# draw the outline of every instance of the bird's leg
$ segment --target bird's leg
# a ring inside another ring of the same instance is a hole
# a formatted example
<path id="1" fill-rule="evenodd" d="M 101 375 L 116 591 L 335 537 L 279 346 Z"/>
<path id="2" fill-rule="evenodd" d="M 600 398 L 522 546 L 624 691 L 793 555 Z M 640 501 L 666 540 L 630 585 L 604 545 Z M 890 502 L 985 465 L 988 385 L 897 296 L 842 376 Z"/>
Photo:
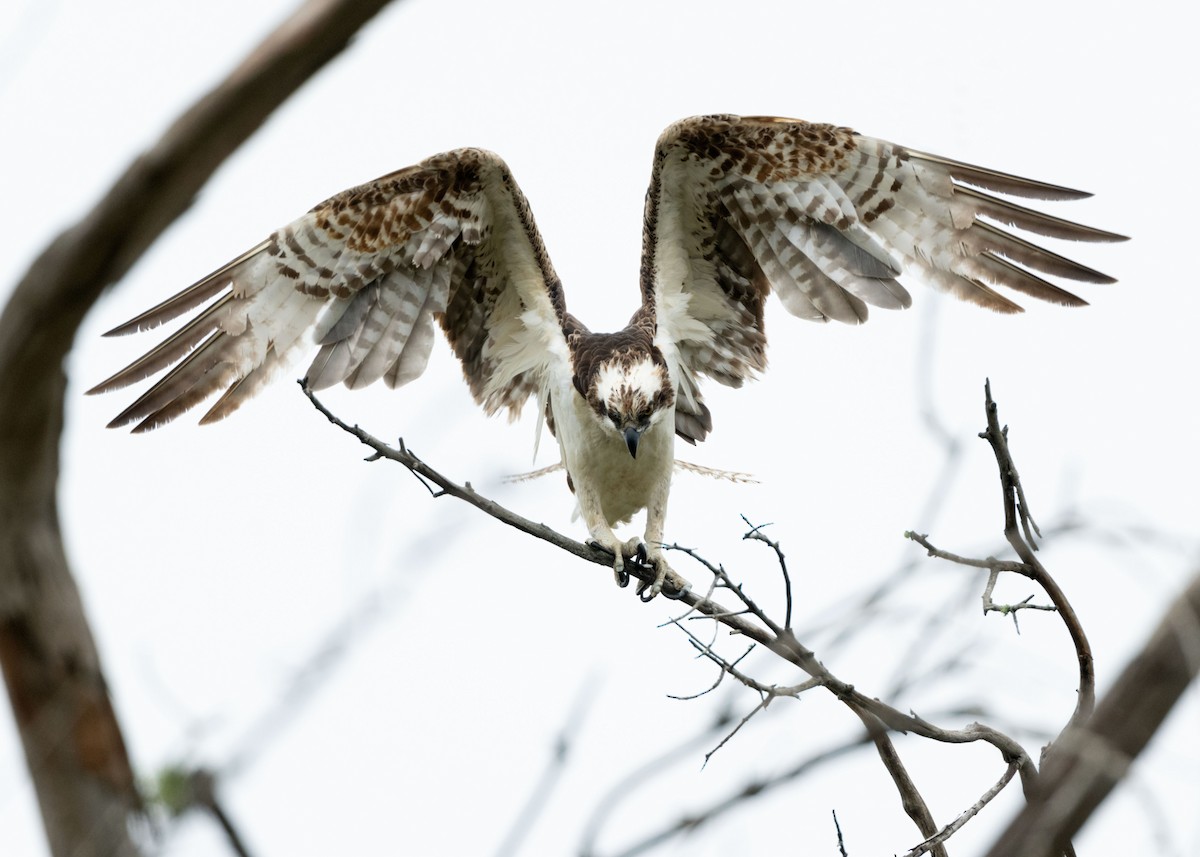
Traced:
<path id="1" fill-rule="evenodd" d="M 629 582 L 629 574 L 624 568 L 627 559 L 655 570 L 655 580 L 639 584 L 638 593 L 643 601 L 649 601 L 664 590 L 664 583 L 668 584 L 664 595 L 671 598 L 678 598 L 690 587 L 690 583 L 670 568 L 662 552 L 662 533 L 666 507 L 667 485 L 656 492 L 648 509 L 646 535 L 645 539 L 635 536 L 624 542 L 619 540 L 604 515 L 597 497 L 586 490 L 577 490 L 581 514 L 588 529 L 590 543 L 612 554 L 614 575 L 618 586 L 625 587 Z"/>
<path id="2" fill-rule="evenodd" d="M 611 529 L 607 527 L 607 533 L 592 530 L 587 543 L 612 554 L 614 558 L 613 563 L 613 569 L 616 582 L 621 587 L 626 587 L 629 582 L 629 575 L 625 568 L 625 556 L 626 546 L 616 536 Z"/>
<path id="3" fill-rule="evenodd" d="M 669 480 L 665 480 L 655 489 L 647 509 L 647 517 L 644 543 L 638 538 L 638 548 L 639 556 L 644 557 L 655 570 L 655 577 L 653 581 L 640 587 L 638 593 L 642 600 L 649 601 L 664 590 L 664 583 L 670 583 L 665 596 L 671 598 L 680 598 L 692 585 L 669 566 L 662 551 L 664 525 L 669 487 Z"/>
<path id="4" fill-rule="evenodd" d="M 598 499 L 592 491 L 578 490 L 577 496 L 579 501 L 581 514 L 589 533 L 589 542 L 612 554 L 614 558 L 613 568 L 616 581 L 619 586 L 624 587 L 629 584 L 629 574 L 623 569 L 627 546 L 618 539 L 604 516 Z"/>

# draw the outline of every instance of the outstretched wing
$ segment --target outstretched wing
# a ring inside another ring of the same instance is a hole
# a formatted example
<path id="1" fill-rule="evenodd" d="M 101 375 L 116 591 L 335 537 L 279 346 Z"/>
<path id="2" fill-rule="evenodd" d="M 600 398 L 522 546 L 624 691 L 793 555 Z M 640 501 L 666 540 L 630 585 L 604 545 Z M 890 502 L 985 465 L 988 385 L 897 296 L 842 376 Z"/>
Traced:
<path id="1" fill-rule="evenodd" d="M 679 371 L 676 430 L 687 440 L 701 440 L 711 425 L 695 383 L 702 374 L 734 387 L 765 367 L 763 305 L 772 288 L 792 314 L 815 321 L 865 322 L 868 305 L 892 309 L 909 307 L 911 297 L 896 277 L 903 273 L 962 299 L 1002 312 L 1020 312 L 1021 307 L 994 288 L 1003 287 L 1058 304 L 1083 305 L 1084 300 L 1041 277 L 1045 274 L 1083 282 L 1112 283 L 1112 278 L 1041 248 L 994 225 L 993 220 L 1038 235 L 1085 241 L 1117 241 L 1124 237 L 1049 216 L 983 192 L 1052 200 L 1079 199 L 1089 194 L 960 163 L 857 134 L 846 128 L 782 118 L 720 115 L 686 119 L 669 127 L 658 140 L 645 217 L 642 275 L 643 302 L 657 311 L 659 347 L 674 355 Z"/>
<path id="2" fill-rule="evenodd" d="M 434 318 L 438 319 L 462 365 L 474 397 L 490 414 L 506 406 L 514 416 L 529 395 L 537 392 L 550 365 L 567 359 L 563 327 L 567 320 L 562 292 L 525 199 L 499 156 L 482 150 L 464 149 L 446 153 L 335 196 L 201 281 L 110 332 L 111 336 L 151 328 L 204 305 L 202 312 L 157 347 L 88 392 L 113 390 L 175 367 L 110 423 L 112 428 L 136 422 L 135 432 L 153 429 L 219 392 L 223 393 L 200 421 L 206 423 L 226 417 L 303 352 L 319 348 L 307 375 L 316 390 L 342 382 L 355 389 L 381 379 L 394 388 L 422 374 L 432 348 Z"/>

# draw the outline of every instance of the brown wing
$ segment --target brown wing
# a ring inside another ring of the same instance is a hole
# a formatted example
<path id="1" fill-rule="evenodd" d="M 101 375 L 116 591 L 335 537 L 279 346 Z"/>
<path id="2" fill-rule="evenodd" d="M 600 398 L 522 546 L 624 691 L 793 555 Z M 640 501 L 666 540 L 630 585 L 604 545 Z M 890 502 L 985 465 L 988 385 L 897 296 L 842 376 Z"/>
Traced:
<path id="1" fill-rule="evenodd" d="M 88 392 L 113 390 L 174 367 L 109 425 L 114 427 L 136 422 L 135 432 L 156 428 L 216 393 L 223 393 L 201 420 L 202 424 L 226 417 L 303 351 L 319 348 L 306 376 L 317 390 L 341 382 L 354 389 L 381 379 L 394 388 L 423 373 L 433 340 L 433 319 L 438 319 L 459 359 L 475 399 L 490 413 L 506 407 L 515 413 L 541 382 L 540 373 L 566 353 L 562 329 L 566 316 L 562 292 L 525 199 L 501 159 L 488 151 L 465 149 L 446 153 L 330 198 L 262 243 L 184 291 L 111 331 L 110 335 L 149 329 L 206 304 L 197 316 L 153 350 Z"/>
<path id="2" fill-rule="evenodd" d="M 861 136 L 846 128 L 789 119 L 724 115 L 688 118 L 669 127 L 658 141 L 645 218 L 642 273 L 643 301 L 657 311 L 660 347 L 677 355 L 680 392 L 678 430 L 689 439 L 702 439 L 709 420 L 696 386 L 696 375 L 707 375 L 734 387 L 765 367 L 763 305 L 772 288 L 792 314 L 817 321 L 865 322 L 868 306 L 906 308 L 912 299 L 896 278 L 902 273 L 955 296 L 1001 312 L 1018 312 L 1022 308 L 993 287 L 1000 286 L 1055 303 L 1080 306 L 1085 301 L 1040 276 L 1049 275 L 1085 282 L 1112 283 L 1112 278 L 1041 248 L 988 222 L 992 220 L 1035 234 L 1084 241 L 1118 241 L 1124 237 L 1042 214 L 964 185 L 1014 196 L 1061 200 L 1087 197 L 1086 193 L 979 168 Z"/>

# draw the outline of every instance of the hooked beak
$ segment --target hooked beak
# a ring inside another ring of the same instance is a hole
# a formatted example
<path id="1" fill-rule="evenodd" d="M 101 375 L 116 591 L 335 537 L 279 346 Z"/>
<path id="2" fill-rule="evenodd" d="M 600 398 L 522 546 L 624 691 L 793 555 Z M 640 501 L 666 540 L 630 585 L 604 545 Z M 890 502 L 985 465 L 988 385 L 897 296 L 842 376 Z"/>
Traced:
<path id="1" fill-rule="evenodd" d="M 636 458 L 638 444 L 641 433 L 639 429 L 630 427 L 624 431 L 624 436 L 626 444 L 632 457 Z"/>

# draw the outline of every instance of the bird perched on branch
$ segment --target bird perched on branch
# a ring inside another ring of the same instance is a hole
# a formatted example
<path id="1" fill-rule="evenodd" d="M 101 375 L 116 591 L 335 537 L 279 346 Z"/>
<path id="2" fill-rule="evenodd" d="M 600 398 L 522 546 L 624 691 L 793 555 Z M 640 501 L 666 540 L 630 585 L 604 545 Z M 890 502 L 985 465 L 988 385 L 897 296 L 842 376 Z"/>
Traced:
<path id="1" fill-rule="evenodd" d="M 506 408 L 514 418 L 533 395 L 553 434 L 592 541 L 613 554 L 618 581 L 627 583 L 626 560 L 647 559 L 657 573 L 647 595 L 679 593 L 687 583 L 669 571 L 661 546 L 677 437 L 694 445 L 713 428 L 698 382 L 705 376 L 734 388 L 765 368 L 764 306 L 772 290 L 791 314 L 816 321 L 864 322 L 870 306 L 898 310 L 911 304 L 900 275 L 992 310 L 1011 314 L 1022 309 L 996 287 L 1072 307 L 1086 302 L 1041 275 L 1107 284 L 1112 278 L 1035 245 L 997 224 L 1036 234 L 1083 241 L 1122 241 L 1121 236 L 1043 214 L 987 193 L 1051 200 L 1079 199 L 1086 193 L 968 165 L 858 134 L 846 128 L 783 118 L 718 115 L 685 119 L 667 128 L 657 142 L 644 216 L 640 304 L 624 330 L 595 334 L 567 312 L 563 291 L 524 197 L 504 162 L 495 153 L 469 148 L 447 152 L 332 197 L 204 279 L 110 332 L 119 335 L 151 328 L 203 306 L 178 332 L 89 392 L 111 391 L 168 369 L 168 373 L 109 424 L 151 430 L 220 392 L 201 423 L 224 419 L 294 359 L 316 349 L 306 380 L 316 390 L 340 383 L 355 389 L 381 379 L 396 388 L 422 374 L 438 323 L 461 362 L 471 393 L 489 415 Z M 621 542 L 612 529 L 645 509 L 645 536 Z"/>

